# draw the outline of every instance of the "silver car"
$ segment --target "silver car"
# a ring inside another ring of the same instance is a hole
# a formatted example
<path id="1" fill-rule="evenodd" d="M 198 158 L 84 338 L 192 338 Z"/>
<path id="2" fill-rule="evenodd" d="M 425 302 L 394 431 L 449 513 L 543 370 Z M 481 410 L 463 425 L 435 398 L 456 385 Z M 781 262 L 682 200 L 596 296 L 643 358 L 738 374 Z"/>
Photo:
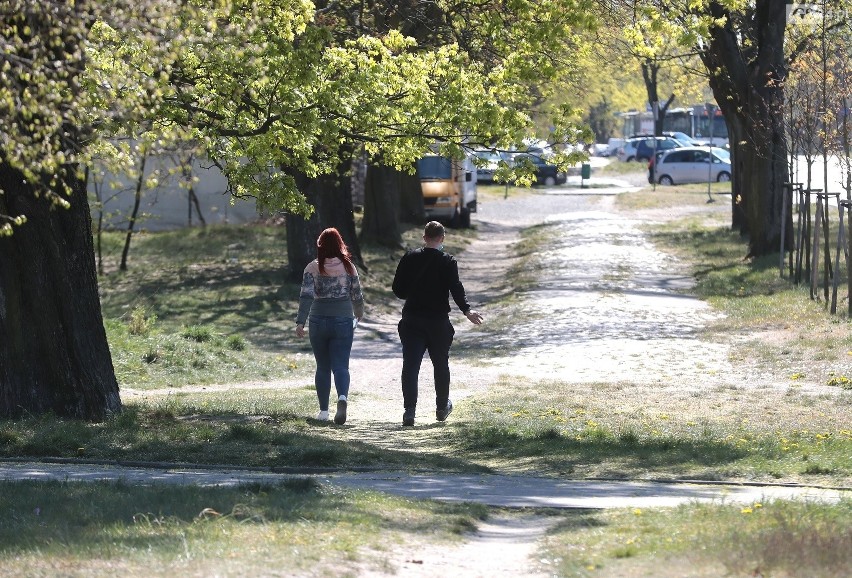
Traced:
<path id="1" fill-rule="evenodd" d="M 666 185 L 689 183 L 726 182 L 731 180 L 731 159 L 730 154 L 727 150 L 716 147 L 685 147 L 672 150 L 659 155 L 655 166 L 650 167 L 658 183 Z"/>

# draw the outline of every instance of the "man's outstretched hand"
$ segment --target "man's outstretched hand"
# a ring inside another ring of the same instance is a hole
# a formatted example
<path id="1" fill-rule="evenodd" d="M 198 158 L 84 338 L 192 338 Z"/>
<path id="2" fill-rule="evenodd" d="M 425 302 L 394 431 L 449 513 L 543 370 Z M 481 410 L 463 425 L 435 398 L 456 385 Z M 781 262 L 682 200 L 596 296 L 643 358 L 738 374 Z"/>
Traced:
<path id="1" fill-rule="evenodd" d="M 481 324 L 483 320 L 483 316 L 477 312 L 473 310 L 468 310 L 465 314 L 469 321 L 477 325 Z"/>

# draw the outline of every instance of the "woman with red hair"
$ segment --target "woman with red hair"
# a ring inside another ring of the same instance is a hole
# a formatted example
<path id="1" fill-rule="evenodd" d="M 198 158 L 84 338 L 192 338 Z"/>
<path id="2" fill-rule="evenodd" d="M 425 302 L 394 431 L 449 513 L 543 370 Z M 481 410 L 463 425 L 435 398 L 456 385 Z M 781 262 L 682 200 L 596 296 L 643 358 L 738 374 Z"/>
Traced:
<path id="1" fill-rule="evenodd" d="M 363 297 L 357 270 L 353 264 L 347 247 L 336 228 L 326 228 L 317 239 L 317 259 L 308 264 L 304 271 L 297 317 L 296 333 L 300 338 L 305 336 L 305 322 L 308 322 L 310 341 L 316 362 L 315 385 L 319 406 L 318 420 L 325 421 L 329 419 L 329 403 L 332 374 L 338 398 L 334 423 L 341 425 L 346 421 L 349 388 L 350 384 L 349 361 L 355 326 L 362 317 L 364 309 Z"/>

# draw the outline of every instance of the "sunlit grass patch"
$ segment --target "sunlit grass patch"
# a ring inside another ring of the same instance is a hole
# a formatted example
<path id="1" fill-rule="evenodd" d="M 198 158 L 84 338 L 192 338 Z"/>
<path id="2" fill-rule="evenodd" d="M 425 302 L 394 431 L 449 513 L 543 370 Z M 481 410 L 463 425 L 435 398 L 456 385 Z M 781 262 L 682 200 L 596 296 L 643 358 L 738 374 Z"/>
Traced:
<path id="1" fill-rule="evenodd" d="M 545 475 L 604 476 L 608 477 L 791 480 L 848 484 L 852 478 L 852 432 L 847 423 L 852 400 L 785 393 L 780 391 L 718 388 L 707 389 L 702 392 L 606 384 L 573 384 L 558 382 L 525 383 L 520 391 L 515 380 L 508 380 L 464 407 L 465 420 L 449 431 L 454 454 L 500 469 L 508 468 Z"/>
<path id="2" fill-rule="evenodd" d="M 674 578 L 682 576 L 805 576 L 817 578 L 838 578 L 845 575 L 852 561 L 852 501 L 845 500 L 837 504 L 780 501 L 760 502 L 745 505 L 705 504 L 684 505 L 676 508 L 610 510 L 594 512 L 584 511 L 568 514 L 565 521 L 549 536 L 545 556 L 558 570 L 560 577 L 603 576 L 653 576 L 661 578 Z"/>
<path id="3" fill-rule="evenodd" d="M 178 333 L 164 331 L 153 321 L 143 334 L 134 333 L 131 326 L 118 320 L 106 320 L 105 326 L 111 346 L 113 363 L 120 386 L 142 389 L 183 386 L 189 384 L 240 382 L 255 380 L 274 380 L 308 373 L 312 370 L 305 358 L 292 352 L 288 354 L 265 352 L 250 344 L 242 334 L 224 334 L 209 326 L 186 327 Z"/>
<path id="4" fill-rule="evenodd" d="M 1 483 L 0 508 L 5 513 L 0 527 L 0 574 L 7 576 L 67 575 L 88 576 L 263 575 L 306 572 L 331 560 L 346 565 L 357 562 L 368 568 L 381 563 L 380 554 L 388 543 L 406 542 L 426 536 L 438 544 L 455 542 L 459 533 L 487 515 L 485 507 L 473 505 L 453 505 L 402 499 L 371 492 L 322 487 L 314 481 L 296 478 L 277 484 L 250 484 L 238 487 L 154 486 L 134 487 L 121 483 Z"/>
<path id="5" fill-rule="evenodd" d="M 720 338 L 735 336 L 739 344 L 734 350 L 735 362 L 755 364 L 755 371 L 780 379 L 797 376 L 828 385 L 842 385 L 842 381 L 831 380 L 839 375 L 852 374 L 852 357 L 846 353 L 852 349 L 852 334 L 849 330 L 849 320 L 843 314 L 831 315 L 821 295 L 819 301 L 811 299 L 807 282 L 797 285 L 792 282 L 785 265 L 785 275 L 780 275 L 777 255 L 747 260 L 743 258 L 747 249 L 745 240 L 723 223 L 713 227 L 690 218 L 674 220 L 666 224 L 649 226 L 651 238 L 657 247 L 678 257 L 690 267 L 696 280 L 695 293 L 726 314 L 708 327 L 709 332 Z"/>
<path id="6" fill-rule="evenodd" d="M 708 211 L 718 213 L 722 206 L 730 206 L 730 183 L 711 183 L 709 196 L 707 184 L 692 184 L 669 186 L 656 185 L 656 189 L 649 184 L 638 191 L 619 194 L 616 200 L 616 207 L 623 210 L 639 210 L 677 208 L 681 210 L 687 207 L 704 212 Z M 708 203 L 708 199 L 713 199 L 714 203 Z"/>

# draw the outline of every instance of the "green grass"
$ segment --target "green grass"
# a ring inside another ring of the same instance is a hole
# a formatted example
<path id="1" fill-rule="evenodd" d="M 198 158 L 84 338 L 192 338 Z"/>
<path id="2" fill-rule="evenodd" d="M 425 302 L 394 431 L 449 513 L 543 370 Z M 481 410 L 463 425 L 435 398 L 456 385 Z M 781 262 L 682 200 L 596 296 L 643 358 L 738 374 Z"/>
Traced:
<path id="1" fill-rule="evenodd" d="M 123 413 L 102 423 L 92 424 L 43 416 L 0 423 L 0 457 L 59 456 L 101 460 L 186 462 L 264 467 L 419 469 L 453 472 L 496 471 L 577 477 L 660 478 L 779 481 L 849 486 L 852 482 L 852 430 L 848 423 L 852 399 L 803 394 L 769 395 L 766 389 L 711 388 L 696 392 L 613 384 L 525 383 L 522 395 L 518 395 L 516 379 L 494 385 L 489 392 L 460 406 L 445 425 L 405 431 L 396 423 L 372 422 L 341 428 L 307 419 L 314 412 L 315 396 L 309 384 L 294 390 L 222 390 L 149 397 L 128 403 Z M 352 404 L 366 403 L 357 394 Z"/>
<path id="2" fill-rule="evenodd" d="M 852 485 L 852 428 L 847 421 L 852 409 L 852 399 L 829 396 L 793 395 L 773 396 L 764 389 L 732 389 L 723 387 L 676 391 L 666 388 L 638 388 L 629 384 L 574 384 L 555 381 L 525 384 L 520 394 L 513 380 L 506 380 L 473 403 L 465 405 L 461 418 L 448 433 L 448 443 L 454 455 L 496 469 L 578 477 L 728 479 L 775 481 L 779 479 L 804 483 Z"/>
<path id="3" fill-rule="evenodd" d="M 726 335 L 754 335 L 752 339 L 745 339 L 735 353 L 741 363 L 755 364 L 755 373 L 779 380 L 792 381 L 803 378 L 848 389 L 852 372 L 852 334 L 849 330 L 850 319 L 845 315 L 844 291 L 846 271 L 842 267 L 838 311 L 834 316 L 829 313 L 821 291 L 817 300 L 811 299 L 807 283 L 797 285 L 792 282 L 785 264 L 784 276 L 779 275 L 778 254 L 755 259 L 743 259 L 747 249 L 745 242 L 737 233 L 730 230 L 728 210 L 715 212 L 699 212 L 661 224 L 646 227 L 655 245 L 685 262 L 696 281 L 693 291 L 726 315 L 708 328 L 708 334 L 724 339 Z M 626 198 L 625 205 L 630 207 L 634 203 Z"/>
<path id="4" fill-rule="evenodd" d="M 731 193 L 730 183 L 710 183 L 710 196 L 708 197 L 708 188 L 706 184 L 694 184 L 667 186 L 658 185 L 653 189 L 649 184 L 639 191 L 618 195 L 616 202 L 618 208 L 624 210 L 663 209 L 671 208 L 699 210 L 703 212 L 711 211 L 717 213 L 730 213 Z M 708 203 L 708 198 L 713 198 L 713 203 Z"/>
<path id="5" fill-rule="evenodd" d="M 136 402 L 126 402 L 122 413 L 101 423 L 93 424 L 46 415 L 0 422 L 0 457 L 30 457 L 66 456 L 89 460 L 103 460 L 192 463 L 213 465 L 224 464 L 262 468 L 378 468 L 395 469 L 422 468 L 440 471 L 483 471 L 487 468 L 439 451 L 423 452 L 417 444 L 409 445 L 409 436 L 396 424 L 377 424 L 376 438 L 384 442 L 361 440 L 356 431 L 305 418 L 314 413 L 316 402 L 312 386 L 287 390 L 230 390 L 145 397 Z M 356 394 L 352 403 L 359 402 Z"/>
<path id="6" fill-rule="evenodd" d="M 685 505 L 671 509 L 631 509 L 600 511 L 579 511 L 568 513 L 549 537 L 544 557 L 560 576 L 573 578 L 599 576 L 678 578 L 684 576 L 711 578 L 722 576 L 798 576 L 812 578 L 839 578 L 847 575 L 852 560 L 852 501 L 846 499 L 837 505 L 780 501 L 741 505 L 702 504 Z"/>
<path id="7" fill-rule="evenodd" d="M 277 572 L 304 574 L 319 566 L 339 565 L 341 576 L 356 576 L 358 568 L 384 570 L 393 545 L 427 537 L 433 542 L 450 545 L 488 513 L 484 507 L 472 505 L 453 505 L 401 499 L 375 493 L 323 487 L 311 480 L 294 479 L 278 484 L 252 484 L 230 488 L 168 486 L 132 487 L 123 483 L 0 483 L 0 508 L 5 513 L 0 523 L 0 574 L 7 576 L 218 576 L 268 575 Z"/>
<path id="8" fill-rule="evenodd" d="M 435 473 L 496 471 L 571 477 L 736 479 L 850 486 L 852 482 L 852 442 L 848 320 L 830 315 L 802 289 L 779 277 L 775 259 L 744 261 L 745 242 L 727 230 L 725 200 L 707 206 L 703 186 L 645 189 L 617 198 L 620 209 L 653 216 L 647 230 L 657 246 L 681 258 L 697 280 L 696 292 L 727 315 L 707 330 L 708 338 L 738 338 L 732 360 L 751 369 L 754 380 L 747 386 L 634 386 L 629 376 L 616 383 L 577 384 L 564 381 L 501 380 L 457 406 L 449 423 L 402 430 L 396 420 L 331 426 L 305 418 L 315 411 L 309 348 L 291 337 L 298 286 L 285 280 L 286 260 L 281 229 L 262 227 L 221 228 L 140 235 L 135 241 L 128 274 L 110 273 L 101 280 L 108 335 L 121 385 L 138 390 L 167 387 L 174 391 L 125 396 L 126 411 L 99 424 L 42 416 L 0 421 L 0 456 L 182 462 L 270 467 L 424 469 Z M 485 507 L 444 505 L 336 489 L 298 480 L 281 485 L 232 488 L 132 487 L 122 484 L 5 483 L 0 491 L 0 575 L 68 576 L 260 575 L 283 567 L 306 573 L 319 564 L 343 560 L 351 575 L 371 569 L 386 572 L 390 545 L 418 539 L 450 544 L 488 514 Z M 565 512 L 541 555 L 559 576 L 796 576 L 805 567 L 808 577 L 840 577 L 850 567 L 852 506 L 848 500 L 836 505 L 778 502 L 747 505 L 689 505 L 674 509 Z M 362 248 L 369 270 L 361 275 L 370 309 L 383 314 L 398 313 L 399 306 L 388 287 L 402 249 Z M 519 289 L 536 284 L 548 265 L 532 258 L 553 239 L 554 229 L 543 225 L 526 230 L 516 251 L 529 259 L 511 271 L 509 282 Z M 500 334 L 508 324 L 537 321 L 516 294 L 489 305 L 489 324 L 480 329 L 489 348 L 511 347 Z M 447 250 L 459 254 L 478 232 L 450 231 Z M 802 376 L 837 387 L 831 393 L 815 394 L 795 387 Z M 282 379 L 289 384 L 271 389 L 241 388 L 233 383 Z M 409 227 L 403 232 L 406 246 L 420 245 L 420 227 Z M 465 356 L 475 360 L 484 350 L 470 341 Z M 354 393 L 353 404 L 369 401 L 370 392 Z M 108 236 L 113 258 L 121 237 Z"/>

